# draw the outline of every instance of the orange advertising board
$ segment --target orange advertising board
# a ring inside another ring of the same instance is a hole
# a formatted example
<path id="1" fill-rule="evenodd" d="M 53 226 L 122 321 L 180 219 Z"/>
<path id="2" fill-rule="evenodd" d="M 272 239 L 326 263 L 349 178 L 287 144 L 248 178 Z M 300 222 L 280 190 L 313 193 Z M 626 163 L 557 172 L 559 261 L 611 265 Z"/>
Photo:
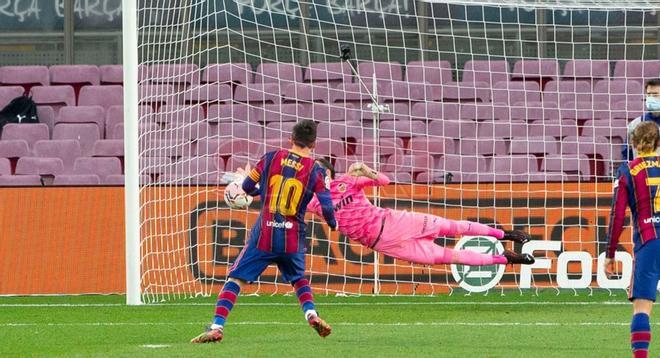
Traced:
<path id="1" fill-rule="evenodd" d="M 0 294 L 37 294 L 116 293 L 125 291 L 123 188 L 113 187 L 91 188 L 40 188 L 0 189 L 3 222 L 0 243 Z M 472 220 L 495 225 L 504 229 L 521 229 L 529 231 L 535 240 L 561 241 L 561 249 L 536 253 L 550 259 L 551 269 L 533 270 L 534 285 L 548 285 L 556 269 L 557 257 L 564 251 L 586 252 L 594 258 L 605 248 L 605 234 L 611 200 L 611 184 L 541 183 L 495 185 L 457 184 L 438 186 L 414 185 L 393 185 L 380 190 L 380 205 L 397 209 L 430 213 L 448 218 Z M 223 282 L 229 266 L 239 254 L 248 231 L 258 214 L 256 201 L 250 211 L 229 211 L 222 200 L 219 189 L 200 187 L 149 187 L 142 191 L 141 205 L 142 257 L 142 281 L 144 292 L 213 292 Z M 415 266 L 380 256 L 376 267 L 373 253 L 317 223 L 309 224 L 308 267 L 314 288 L 370 294 L 374 289 L 374 274 L 378 271 L 381 293 L 421 293 L 444 292 L 457 285 L 448 267 Z M 260 284 L 251 288 L 260 292 L 289 291 L 288 285 Z M 261 283 L 280 282 L 275 268 L 269 268 L 261 278 Z M 501 283 L 517 282 L 513 271 L 507 271 Z M 580 263 L 567 262 L 568 273 L 580 272 Z M 439 239 L 439 243 L 453 246 L 456 241 Z M 596 272 L 594 259 L 591 272 Z"/>

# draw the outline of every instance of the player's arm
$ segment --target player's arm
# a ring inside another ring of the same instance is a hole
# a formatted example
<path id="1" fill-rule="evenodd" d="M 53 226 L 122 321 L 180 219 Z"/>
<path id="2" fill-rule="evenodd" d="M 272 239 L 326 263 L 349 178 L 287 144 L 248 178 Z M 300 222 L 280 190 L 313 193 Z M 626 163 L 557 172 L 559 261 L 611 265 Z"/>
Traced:
<path id="1" fill-rule="evenodd" d="M 326 177 L 324 170 L 317 166 L 318 170 L 315 170 L 315 175 L 317 175 L 314 191 L 319 204 L 320 204 L 322 216 L 332 230 L 336 230 L 338 226 L 334 213 L 334 207 L 329 189 L 330 178 Z M 315 212 L 319 212 L 317 208 Z"/>
<path id="2" fill-rule="evenodd" d="M 389 184 L 390 182 L 389 178 L 385 175 L 374 170 L 367 166 L 366 164 L 358 162 L 359 163 L 354 163 L 349 167 L 348 174 L 357 177 L 357 182 L 356 184 L 362 187 L 367 186 L 384 186 Z"/>
<path id="3" fill-rule="evenodd" d="M 249 165 L 246 168 L 244 172 L 245 178 L 243 181 L 242 186 L 243 191 L 249 195 L 254 196 L 260 195 L 260 191 L 258 185 L 259 181 L 260 181 L 264 166 L 264 162 L 266 157 L 264 155 L 260 160 L 255 167 L 250 170 Z"/>
<path id="4" fill-rule="evenodd" d="M 604 263 L 606 274 L 611 275 L 613 272 L 612 268 L 615 254 L 624 226 L 624 222 L 626 214 L 626 209 L 628 198 L 628 189 L 626 176 L 621 170 L 617 181 L 615 181 L 614 188 L 613 202 L 611 210 L 610 219 L 608 230 L 608 242 L 606 255 L 606 259 Z"/>

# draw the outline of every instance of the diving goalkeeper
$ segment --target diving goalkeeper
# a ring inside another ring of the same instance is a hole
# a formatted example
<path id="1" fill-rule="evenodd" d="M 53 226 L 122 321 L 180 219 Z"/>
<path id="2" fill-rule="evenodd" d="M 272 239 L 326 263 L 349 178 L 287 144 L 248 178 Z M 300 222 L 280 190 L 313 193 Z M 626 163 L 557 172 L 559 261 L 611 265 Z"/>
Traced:
<path id="1" fill-rule="evenodd" d="M 491 236 L 501 240 L 508 240 L 520 243 L 526 243 L 531 239 L 527 233 L 520 231 L 504 231 L 474 222 L 449 220 L 438 216 L 377 207 L 368 200 L 363 189 L 369 186 L 383 186 L 389 184 L 388 177 L 371 169 L 362 163 L 353 163 L 347 173 L 335 179 L 334 167 L 326 159 L 317 159 L 317 163 L 326 169 L 327 176 L 334 179 L 330 185 L 330 191 L 340 232 L 352 240 L 358 241 L 363 245 L 386 255 L 414 263 L 427 265 L 446 264 L 460 264 L 474 266 L 501 264 L 534 264 L 534 257 L 528 254 L 520 254 L 506 249 L 502 255 L 483 254 L 469 250 L 456 250 L 440 246 L 434 243 L 435 237 L 452 237 L 466 235 L 480 235 Z M 321 207 L 315 197 L 308 205 L 308 211 L 321 216 Z"/>

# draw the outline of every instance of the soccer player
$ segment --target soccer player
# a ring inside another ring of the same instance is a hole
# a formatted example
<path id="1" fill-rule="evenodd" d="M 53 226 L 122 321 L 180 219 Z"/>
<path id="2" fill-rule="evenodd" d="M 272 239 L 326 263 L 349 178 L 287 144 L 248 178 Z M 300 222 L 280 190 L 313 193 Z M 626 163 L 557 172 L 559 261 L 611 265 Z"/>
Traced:
<path id="1" fill-rule="evenodd" d="M 620 167 L 614 186 L 614 198 L 608 232 L 609 240 L 604 268 L 607 275 L 612 275 L 614 267 L 614 256 L 624 224 L 626 206 L 630 207 L 632 219 L 634 250 L 634 266 L 629 298 L 633 303 L 633 314 L 630 328 L 633 357 L 647 357 L 651 336 L 649 317 L 656 298 L 656 291 L 660 277 L 660 241 L 658 237 L 660 230 L 660 163 L 660 157 L 656 154 L 660 141 L 660 132 L 657 124 L 652 121 L 644 121 L 633 130 L 630 140 L 638 153 L 638 157 Z"/>
<path id="2" fill-rule="evenodd" d="M 330 190 L 335 209 L 335 214 L 339 222 L 339 231 L 350 239 L 359 241 L 362 245 L 389 256 L 415 263 L 429 265 L 454 263 L 468 265 L 521 264 L 534 264 L 534 257 L 528 254 L 520 254 L 507 250 L 501 255 L 493 255 L 483 254 L 468 250 L 454 250 L 434 244 L 435 237 L 470 235 L 484 235 L 503 240 L 510 240 L 520 243 L 528 242 L 530 238 L 528 234 L 521 231 L 504 231 L 474 222 L 449 220 L 433 215 L 396 210 L 374 206 L 367 198 L 363 189 L 368 186 L 383 186 L 389 184 L 388 177 L 371 169 L 362 163 L 355 163 L 350 166 L 348 173 L 332 181 L 330 185 Z M 316 159 L 326 169 L 328 177 L 335 178 L 334 167 L 326 159 Z M 307 209 L 316 214 L 321 213 L 318 201 L 312 201 Z"/>
<path id="3" fill-rule="evenodd" d="M 309 120 L 299 121 L 294 127 L 291 139 L 292 149 L 274 151 L 265 154 L 244 180 L 242 186 L 243 190 L 250 195 L 261 195 L 263 205 L 260 215 L 250 233 L 247 243 L 230 269 L 227 281 L 218 296 L 213 324 L 203 333 L 191 340 L 192 344 L 222 341 L 225 322 L 236 301 L 242 286 L 247 282 L 254 282 L 271 263 L 276 263 L 284 279 L 293 285 L 307 321 L 322 338 L 331 333 L 331 327 L 320 318 L 315 308 L 312 291 L 305 276 L 305 241 L 306 235 L 304 218 L 307 206 L 314 194 L 320 203 L 322 215 L 332 229 L 337 227 L 329 191 L 329 178 L 325 177 L 325 172 L 310 156 L 310 151 L 314 148 L 316 139 L 316 124 Z"/>

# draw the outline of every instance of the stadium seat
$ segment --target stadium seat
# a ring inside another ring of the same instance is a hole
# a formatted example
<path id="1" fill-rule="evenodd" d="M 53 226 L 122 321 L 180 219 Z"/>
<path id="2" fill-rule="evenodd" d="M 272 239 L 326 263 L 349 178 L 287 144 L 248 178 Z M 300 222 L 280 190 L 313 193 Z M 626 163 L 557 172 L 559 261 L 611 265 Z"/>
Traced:
<path id="1" fill-rule="evenodd" d="M 251 123 L 234 122 L 232 123 L 220 123 L 218 126 L 218 134 L 220 137 L 239 138 L 248 139 L 256 141 L 262 141 L 263 137 L 263 127 L 257 124 Z"/>
<path id="2" fill-rule="evenodd" d="M 477 122 L 469 121 L 447 120 L 441 120 L 439 121 L 431 121 L 428 125 L 428 134 L 433 136 L 450 138 L 454 139 L 465 138 L 476 138 L 477 128 Z"/>
<path id="3" fill-rule="evenodd" d="M 185 104 L 200 104 L 204 106 L 204 108 L 211 104 L 231 102 L 232 90 L 231 86 L 222 84 L 212 83 L 210 84 L 206 84 L 196 85 L 183 90 L 183 100 Z"/>
<path id="4" fill-rule="evenodd" d="M 54 126 L 55 118 L 56 118 L 54 109 L 52 107 L 48 106 L 38 106 L 37 109 L 37 113 L 39 120 L 40 123 L 43 123 L 47 125 L 51 133 Z"/>
<path id="5" fill-rule="evenodd" d="M 528 128 L 526 122 L 519 120 L 495 120 L 493 121 L 485 121 L 477 124 L 477 133 L 476 138 L 495 139 L 506 139 L 514 137 L 525 136 L 527 133 Z"/>
<path id="6" fill-rule="evenodd" d="M 42 186 L 43 184 L 39 175 L 0 175 L 0 187 L 23 186 Z"/>
<path id="7" fill-rule="evenodd" d="M 410 154 L 416 155 L 423 154 L 428 154 L 437 159 L 443 155 L 448 154 L 454 154 L 456 151 L 456 146 L 454 140 L 450 138 L 434 137 L 428 137 L 423 136 L 411 138 L 409 142 L 410 148 Z"/>
<path id="8" fill-rule="evenodd" d="M 638 82 L 643 85 L 646 80 L 660 77 L 660 60 L 621 60 L 616 62 L 614 69 L 613 78 L 615 80 L 625 79 L 626 80 L 633 80 Z"/>
<path id="9" fill-rule="evenodd" d="M 118 185 L 123 186 L 125 183 L 125 179 L 124 175 L 120 175 L 116 174 L 118 175 L 111 175 L 107 176 L 105 180 L 106 181 L 101 184 L 108 185 Z M 140 175 L 139 180 L 140 185 L 144 185 L 153 183 L 152 182 L 152 178 L 148 175 Z"/>
<path id="10" fill-rule="evenodd" d="M 568 136 L 577 136 L 579 128 L 575 120 L 567 119 L 550 119 L 546 120 L 541 120 L 528 123 L 528 135 L 534 137 L 539 137 L 550 136 L 556 138 L 562 138 Z"/>
<path id="11" fill-rule="evenodd" d="M 0 87 L 0 110 L 8 104 L 15 98 L 24 95 L 24 88 L 19 86 L 8 86 L 6 87 Z"/>
<path id="12" fill-rule="evenodd" d="M 605 119 L 603 120 L 591 120 L 584 123 L 582 127 L 582 135 L 588 137 L 604 137 L 612 139 L 614 138 L 618 138 L 619 142 L 623 142 L 627 136 L 627 120 L 623 119 Z"/>
<path id="13" fill-rule="evenodd" d="M 537 103 L 541 102 L 541 94 L 539 85 L 537 82 L 527 81 L 504 81 L 495 83 L 493 89 L 492 102 L 498 104 L 524 106 L 529 103 Z"/>
<path id="14" fill-rule="evenodd" d="M 123 105 L 123 90 L 122 86 L 114 85 L 107 85 L 105 86 L 86 86 L 81 89 L 78 104 L 81 106 L 90 106 L 97 105 L 103 107 L 106 111 L 110 106 Z M 152 92 L 146 92 L 150 94 Z"/>
<path id="15" fill-rule="evenodd" d="M 435 172 L 431 173 L 433 182 L 441 182 L 445 183 L 452 182 L 484 182 L 493 181 L 493 176 L 490 172 L 490 166 L 485 157 L 474 154 L 467 155 L 453 154 L 447 154 L 441 158 L 441 160 L 436 163 L 437 167 Z M 417 180 L 422 180 L 424 176 L 420 173 Z M 430 175 L 427 172 L 426 176 Z"/>
<path id="16" fill-rule="evenodd" d="M 175 163 L 172 172 L 166 173 L 159 178 L 159 183 L 184 184 L 220 184 L 222 177 L 221 171 L 225 168 L 219 168 L 219 163 L 223 163 L 221 159 L 217 157 L 207 156 L 202 157 L 186 157 L 182 158 Z"/>
<path id="17" fill-rule="evenodd" d="M 574 175 L 578 178 L 586 180 L 591 176 L 591 173 L 589 163 L 589 158 L 585 155 L 563 154 L 565 155 L 548 155 L 542 160 L 541 171 L 546 172 L 564 173 Z"/>
<path id="18" fill-rule="evenodd" d="M 607 176 L 610 172 L 610 161 L 611 159 L 620 157 L 620 146 L 614 146 L 607 138 L 603 137 L 571 136 L 563 138 L 560 149 L 562 154 L 568 154 L 587 155 L 591 160 L 591 172 L 598 176 Z"/>
<path id="19" fill-rule="evenodd" d="M 230 172 L 235 172 L 239 168 L 245 168 L 247 164 L 254 166 L 257 162 L 252 162 L 247 156 L 241 155 L 234 155 L 229 157 L 225 164 L 225 171 Z"/>
<path id="20" fill-rule="evenodd" d="M 32 150 L 34 143 L 39 140 L 46 140 L 50 139 L 49 129 L 47 125 L 43 123 L 26 123 L 22 124 L 14 123 L 7 123 L 2 130 L 2 141 L 17 140 L 24 140 L 28 145 L 29 150 Z"/>
<path id="21" fill-rule="evenodd" d="M 320 62 L 318 63 L 310 63 L 304 74 L 304 81 L 315 83 L 319 85 L 325 85 L 329 87 L 336 85 L 343 82 L 347 83 L 352 82 L 352 73 L 350 66 L 347 62 Z"/>
<path id="22" fill-rule="evenodd" d="M 250 108 L 247 104 L 241 103 L 236 103 L 232 104 L 228 104 L 212 105 L 208 108 L 206 119 L 210 122 L 214 123 L 221 122 L 225 122 L 238 121 L 245 122 L 249 121 L 250 117 Z"/>
<path id="23" fill-rule="evenodd" d="M 289 149 L 291 146 L 288 139 L 286 138 L 280 138 L 270 139 L 266 138 L 265 141 L 264 149 L 264 153 L 265 153 L 276 150 L 285 149 Z M 318 139 L 318 141 L 322 141 L 324 139 Z"/>
<path id="24" fill-rule="evenodd" d="M 264 128 L 264 138 L 275 138 L 279 136 L 284 136 L 288 137 L 292 131 L 296 123 L 294 122 L 269 122 Z"/>
<path id="25" fill-rule="evenodd" d="M 520 120 L 529 122 L 533 121 L 554 120 L 560 120 L 560 111 L 556 102 L 540 102 L 526 103 L 519 102 L 513 104 L 510 110 L 510 117 L 512 121 Z"/>
<path id="26" fill-rule="evenodd" d="M 108 108 L 106 112 L 105 123 L 105 134 L 106 138 L 112 138 L 112 134 L 116 126 L 124 123 L 124 107 L 121 105 L 115 105 Z M 152 108 L 149 106 L 141 105 L 137 107 L 140 117 L 140 123 L 144 123 L 152 120 Z M 123 137 L 123 134 L 120 136 Z"/>
<path id="27" fill-rule="evenodd" d="M 511 79 L 518 80 L 522 80 L 543 81 L 540 83 L 558 78 L 560 75 L 558 60 L 550 59 L 533 60 L 527 59 L 523 59 L 514 63 Z"/>
<path id="28" fill-rule="evenodd" d="M 357 67 L 357 71 L 362 80 L 369 84 L 371 83 L 371 79 L 375 76 L 377 81 L 403 81 L 403 68 L 401 64 L 397 62 L 370 62 L 360 62 Z"/>
<path id="29" fill-rule="evenodd" d="M 577 81 L 563 80 L 561 81 L 549 81 L 546 85 L 543 94 L 543 103 L 550 102 L 558 103 L 560 109 L 571 108 L 576 108 L 573 106 L 569 106 L 569 103 L 586 102 L 592 102 L 592 87 L 590 83 L 586 81 Z"/>
<path id="30" fill-rule="evenodd" d="M 384 160 L 388 157 L 394 155 L 403 155 L 403 141 L 399 138 L 382 138 L 375 140 L 372 138 L 365 138 L 358 142 L 355 151 L 355 155 L 358 157 L 365 157 L 372 158 L 375 151 L 378 150 L 380 157 Z"/>
<path id="31" fill-rule="evenodd" d="M 250 108 L 250 112 L 249 121 L 257 123 L 286 122 L 296 122 L 302 119 L 310 118 L 309 112 L 305 111 L 305 107 L 299 104 L 287 103 L 283 104 L 268 104 L 261 107 L 254 107 Z"/>
<path id="32" fill-rule="evenodd" d="M 66 173 L 62 159 L 53 157 L 22 157 L 18 159 L 15 171 L 16 175 L 35 175 L 52 176 Z"/>
<path id="33" fill-rule="evenodd" d="M 328 158 L 331 157 L 341 157 L 346 155 L 346 149 L 343 141 L 327 139 L 321 139 L 317 141 L 314 151 L 315 156 L 320 156 Z"/>
<path id="34" fill-rule="evenodd" d="M 98 175 L 90 174 L 65 174 L 61 175 L 55 175 L 52 185 L 59 186 L 70 186 L 93 185 L 100 185 L 101 181 Z"/>
<path id="35" fill-rule="evenodd" d="M 559 153 L 558 143 L 553 136 L 526 136 L 522 137 L 513 137 L 510 142 L 508 154 L 516 155 L 517 154 L 532 154 L 541 156 Z"/>
<path id="36" fill-rule="evenodd" d="M 157 64 L 149 66 L 148 79 L 151 83 L 158 84 L 169 84 L 181 87 L 182 88 L 189 85 L 195 85 L 200 83 L 200 72 L 197 65 L 189 63 L 187 64 Z"/>
<path id="37" fill-rule="evenodd" d="M 341 98 L 341 91 L 335 87 L 331 86 L 327 86 L 317 83 L 290 83 L 282 85 L 282 94 L 284 102 L 309 103 L 321 102 L 326 103 L 333 103 L 337 98 Z M 343 82 L 338 82 L 332 85 L 341 85 Z"/>
<path id="38" fill-rule="evenodd" d="M 77 97 L 77 96 L 80 91 L 81 87 L 89 85 L 100 85 L 100 71 L 98 67 L 94 65 L 54 65 L 49 68 L 50 82 L 51 85 L 69 85 L 73 86 Z"/>
<path id="39" fill-rule="evenodd" d="M 334 165 L 336 173 L 343 174 L 347 172 L 351 164 L 358 162 L 363 162 L 368 166 L 374 169 L 379 170 L 375 165 L 373 161 L 373 158 L 369 157 L 362 157 L 351 155 L 341 157 L 335 159 Z"/>
<path id="40" fill-rule="evenodd" d="M 428 102 L 426 103 L 417 103 L 412 106 L 411 111 L 411 119 L 414 120 L 428 121 L 449 120 L 459 120 L 459 109 L 460 107 L 458 103 L 436 103 Z"/>
<path id="41" fill-rule="evenodd" d="M 447 61 L 411 61 L 407 64 L 406 71 L 406 81 L 413 83 L 422 83 L 438 85 L 451 83 L 453 82 L 452 69 L 451 64 Z"/>
<path id="42" fill-rule="evenodd" d="M 408 174 L 413 178 L 420 173 L 433 170 L 435 165 L 433 158 L 427 154 L 407 155 L 401 154 L 399 155 L 393 155 L 388 157 L 386 161 L 381 163 L 380 170 L 384 172 L 395 173 L 404 173 Z"/>
<path id="43" fill-rule="evenodd" d="M 152 106 L 155 112 L 157 111 L 160 106 L 168 104 L 174 105 L 179 103 L 179 96 L 175 91 L 174 85 L 144 84 L 139 86 L 138 90 L 139 96 L 139 103 Z M 106 107 L 110 105 L 123 104 L 123 99 L 118 101 L 113 101 L 113 103 L 108 103 L 104 106 Z M 91 87 L 85 87 L 81 93 L 81 100 L 85 91 Z M 102 86 L 106 88 L 110 86 Z M 93 103 L 97 105 L 101 103 Z M 118 89 L 117 92 L 121 92 Z"/>
<path id="44" fill-rule="evenodd" d="M 597 60 L 579 59 L 577 60 L 570 60 L 566 62 L 562 76 L 562 79 L 579 80 L 586 80 L 593 84 L 597 81 L 602 79 L 606 79 L 610 77 L 610 65 L 608 60 Z"/>
<path id="45" fill-rule="evenodd" d="M 317 122 L 340 122 L 347 121 L 351 122 L 361 120 L 361 112 L 359 109 L 355 109 L 353 105 L 334 104 L 314 103 L 310 108 L 308 114 L 309 118 L 310 118 Z"/>
<path id="46" fill-rule="evenodd" d="M 408 103 L 392 103 L 388 105 L 389 111 L 385 113 L 381 113 L 379 117 L 381 121 L 401 120 L 408 121 L 410 120 L 410 109 Z M 374 118 L 372 112 L 362 111 L 362 115 L 367 117 L 362 118 L 370 120 Z"/>
<path id="47" fill-rule="evenodd" d="M 11 163 L 9 159 L 0 157 L 0 176 L 5 175 L 11 175 L 12 173 L 11 167 Z"/>
<path id="48" fill-rule="evenodd" d="M 426 100 L 439 100 L 442 98 L 441 91 L 442 87 L 438 85 L 432 85 L 420 83 L 413 83 L 397 81 L 385 81 L 378 84 L 378 93 L 379 101 L 390 102 L 403 102 L 414 103 Z M 433 91 L 434 87 L 438 90 Z"/>
<path id="49" fill-rule="evenodd" d="M 120 139 L 101 139 L 103 140 L 98 140 L 94 143 L 92 152 L 92 156 L 97 157 L 124 157 L 124 141 Z"/>
<path id="50" fill-rule="evenodd" d="M 76 106 L 76 99 L 73 87 L 68 85 L 61 85 L 59 86 L 36 86 L 31 89 L 31 94 L 32 98 L 37 105 L 47 105 L 52 107 L 56 115 L 61 107 L 68 106 Z"/>
<path id="51" fill-rule="evenodd" d="M 457 153 L 469 156 L 471 155 L 490 156 L 507 155 L 507 145 L 506 141 L 502 139 L 482 138 L 475 139 L 471 138 L 464 138 L 459 141 Z"/>
<path id="52" fill-rule="evenodd" d="M 54 127 L 52 139 L 55 140 L 65 140 L 70 139 L 78 141 L 80 144 L 81 156 L 91 156 L 94 143 L 101 138 L 99 127 L 95 124 L 87 123 L 67 123 L 65 124 L 59 124 Z"/>
<path id="53" fill-rule="evenodd" d="M 15 159 L 26 156 L 30 155 L 31 151 L 27 141 L 23 139 L 16 139 L 12 140 L 0 140 L 0 158 L 8 158 Z"/>
<path id="54" fill-rule="evenodd" d="M 406 119 L 387 121 L 381 121 L 379 125 L 379 135 L 382 137 L 393 137 L 408 138 L 418 136 L 424 136 L 427 132 L 427 128 L 425 123 L 418 120 L 412 121 L 406 118 Z"/>
<path id="55" fill-rule="evenodd" d="M 236 86 L 234 96 L 235 101 L 255 104 L 270 103 L 280 103 L 282 100 L 281 96 L 283 91 L 282 90 L 285 84 L 280 85 L 279 83 L 266 82 L 268 83 L 257 83 L 241 84 Z"/>
<path id="56" fill-rule="evenodd" d="M 488 103 L 462 103 L 459 108 L 459 120 L 487 121 L 491 121 L 495 118 L 494 114 L 495 108 L 492 104 Z M 508 114 L 504 117 L 508 119 Z M 505 110 L 507 108 L 501 107 Z"/>
<path id="57" fill-rule="evenodd" d="M 298 82 L 302 82 L 303 76 L 302 67 L 296 63 L 262 63 L 257 66 L 254 83 L 274 83 L 283 85 L 289 83 Z"/>
<path id="58" fill-rule="evenodd" d="M 75 159 L 81 156 L 81 148 L 80 143 L 76 140 L 68 140 L 70 139 L 60 140 L 54 139 L 52 140 L 40 140 L 35 143 L 33 152 L 36 157 L 47 158 L 60 158 L 63 164 L 63 173 L 66 174 L 71 172 Z"/>
<path id="59" fill-rule="evenodd" d="M 159 111 L 152 114 L 153 121 L 162 125 L 171 126 L 181 125 L 185 123 L 195 123 L 204 120 L 205 115 L 203 109 L 200 105 L 164 105 L 160 107 Z"/>
<path id="60" fill-rule="evenodd" d="M 642 109 L 644 98 L 643 86 L 639 82 L 632 80 L 605 80 L 595 83 L 593 98 L 595 103 L 604 103 L 607 107 L 604 111 L 596 107 L 596 117 L 601 119 L 618 118 L 634 118 L 634 116 L 630 117 L 624 111 L 628 108 L 633 109 L 637 106 L 637 109 Z M 623 109 L 624 113 L 617 111 L 619 113 L 612 113 L 611 110 L 616 108 Z"/>
<path id="61" fill-rule="evenodd" d="M 529 179 L 528 174 L 535 174 L 539 172 L 539 168 L 537 158 L 532 155 L 505 155 L 503 156 L 496 156 L 492 158 L 492 170 L 495 175 L 496 181 L 528 181 Z"/>
<path id="62" fill-rule="evenodd" d="M 105 178 L 109 175 L 118 174 L 122 174 L 122 165 L 120 159 L 115 157 L 80 157 L 75 160 L 73 170 L 73 174 L 92 174 L 97 175 L 100 179 L 100 181 L 105 181 Z"/>
<path id="63" fill-rule="evenodd" d="M 143 140 L 140 144 L 140 156 L 161 157 L 169 157 L 173 158 L 191 156 L 194 151 L 193 145 L 189 141 L 181 139 L 164 138 L 163 136 L 155 135 L 154 138 L 150 138 Z"/>
<path id="64" fill-rule="evenodd" d="M 165 172 L 171 171 L 172 161 L 170 157 L 147 157 L 141 156 L 139 159 L 139 167 L 142 174 L 153 176 L 159 175 Z"/>
<path id="65" fill-rule="evenodd" d="M 50 82 L 49 72 L 47 66 L 4 66 L 0 68 L 0 83 L 4 86 L 18 85 L 24 87 L 24 93 L 28 93 L 33 86 L 48 86 Z"/>
<path id="66" fill-rule="evenodd" d="M 478 101 L 483 102 L 491 102 L 492 90 L 490 84 L 483 82 L 459 82 L 443 86 L 442 89 L 442 98 L 444 101 L 457 102 L 474 102 Z"/>
<path id="67" fill-rule="evenodd" d="M 372 98 L 370 94 L 371 89 L 367 89 L 360 83 L 340 83 L 336 88 L 338 91 L 338 95 L 334 97 L 334 102 L 342 102 L 355 105 L 358 108 L 364 108 L 368 104 L 372 103 Z"/>
<path id="68" fill-rule="evenodd" d="M 391 184 L 392 183 L 405 184 L 412 183 L 413 179 L 411 173 L 407 172 L 399 171 L 401 172 L 383 172 L 383 174 L 387 176 L 389 179 Z"/>
<path id="69" fill-rule="evenodd" d="M 350 139 L 358 142 L 363 138 L 372 138 L 373 132 L 371 128 L 364 127 L 362 123 L 358 121 L 348 121 L 344 122 L 321 122 L 317 128 L 317 138 L 320 139 L 326 138 L 331 139 Z"/>
<path id="70" fill-rule="evenodd" d="M 55 125 L 62 123 L 93 123 L 97 125 L 100 131 L 101 137 L 102 139 L 104 137 L 105 129 L 105 111 L 103 107 L 99 106 L 79 106 L 77 107 L 63 107 L 56 118 Z"/>
<path id="71" fill-rule="evenodd" d="M 246 154 L 250 157 L 259 157 L 265 153 L 264 149 L 264 145 L 261 141 L 257 141 L 248 139 L 235 139 L 225 140 L 209 139 L 206 143 L 202 142 L 198 143 L 197 155 L 217 155 L 225 157 L 230 156 L 236 153 L 241 153 Z M 208 146 L 205 148 L 199 148 L 204 145 Z"/>
<path id="72" fill-rule="evenodd" d="M 510 77 L 509 72 L 509 66 L 507 60 L 468 60 L 464 65 L 463 71 L 459 71 L 459 76 L 462 72 L 461 81 L 463 84 L 484 82 L 488 84 L 488 88 L 501 81 L 508 82 Z"/>
<path id="73" fill-rule="evenodd" d="M 203 83 L 240 83 L 242 84 L 253 83 L 254 75 L 251 65 L 247 63 L 223 63 L 221 64 L 208 64 L 203 70 L 201 81 Z"/>
<path id="74" fill-rule="evenodd" d="M 123 65 L 103 65 L 99 67 L 100 75 L 100 85 L 123 85 Z"/>

